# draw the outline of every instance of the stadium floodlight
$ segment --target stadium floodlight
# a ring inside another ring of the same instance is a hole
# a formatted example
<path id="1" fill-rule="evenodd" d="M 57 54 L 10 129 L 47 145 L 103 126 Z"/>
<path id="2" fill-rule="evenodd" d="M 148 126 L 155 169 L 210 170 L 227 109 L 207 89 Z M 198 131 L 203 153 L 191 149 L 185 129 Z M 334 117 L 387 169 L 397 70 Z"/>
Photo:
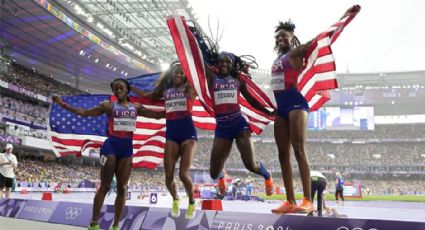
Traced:
<path id="1" fill-rule="evenodd" d="M 169 68 L 169 64 L 165 62 L 162 62 L 161 65 L 161 69 L 164 71 L 168 69 Z"/>
<path id="2" fill-rule="evenodd" d="M 106 64 L 105 68 L 106 66 L 108 68 L 110 64 L 108 64 L 110 63 Z"/>
<path id="3" fill-rule="evenodd" d="M 98 63 L 99 62 L 99 58 L 96 58 L 95 61 L 95 63 Z"/>

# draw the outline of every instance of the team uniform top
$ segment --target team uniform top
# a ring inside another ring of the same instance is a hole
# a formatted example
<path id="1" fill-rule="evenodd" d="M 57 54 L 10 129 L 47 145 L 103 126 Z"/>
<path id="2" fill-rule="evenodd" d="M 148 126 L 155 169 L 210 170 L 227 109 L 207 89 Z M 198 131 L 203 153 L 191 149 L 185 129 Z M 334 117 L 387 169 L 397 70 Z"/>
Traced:
<path id="1" fill-rule="evenodd" d="M 191 113 L 193 105 L 193 101 L 185 91 L 185 87 L 181 87 L 179 88 L 170 88 L 165 91 L 164 92 L 165 105 L 166 115 L 166 119 L 169 120 L 175 120 L 190 117 L 193 115 Z"/>
<path id="2" fill-rule="evenodd" d="M 231 114 L 240 113 L 241 110 L 238 102 L 238 98 L 240 91 L 240 81 L 230 76 L 227 76 L 223 78 L 220 78 L 216 75 L 214 75 L 212 82 L 213 85 L 212 88 L 214 103 L 214 110 L 216 117 L 222 115 L 227 115 Z"/>
<path id="3" fill-rule="evenodd" d="M 297 81 L 298 73 L 294 70 L 290 64 L 288 55 L 285 54 L 280 56 L 274 61 L 272 68 L 272 76 L 271 85 L 272 89 L 275 94 L 280 92 L 286 90 L 293 88 L 297 88 Z"/>
<path id="4" fill-rule="evenodd" d="M 113 105 L 113 109 L 111 114 L 108 119 L 108 136 L 116 137 L 121 138 L 132 139 L 134 130 L 136 129 L 137 111 L 133 104 L 129 102 L 127 105 L 121 105 L 116 102 Z"/>

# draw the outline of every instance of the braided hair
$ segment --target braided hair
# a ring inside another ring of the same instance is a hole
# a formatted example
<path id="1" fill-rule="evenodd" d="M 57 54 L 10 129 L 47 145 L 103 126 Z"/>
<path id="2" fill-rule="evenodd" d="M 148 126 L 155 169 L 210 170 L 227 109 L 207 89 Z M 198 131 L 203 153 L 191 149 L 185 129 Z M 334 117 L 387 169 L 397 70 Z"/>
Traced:
<path id="1" fill-rule="evenodd" d="M 285 22 L 279 21 L 278 27 L 277 25 L 275 28 L 275 33 L 276 33 L 281 30 L 284 30 L 290 32 L 293 36 L 292 42 L 291 43 L 292 47 L 295 47 L 300 45 L 301 44 L 298 38 L 294 35 L 294 31 L 296 27 L 294 23 L 289 19 L 289 20 Z M 278 50 L 278 42 L 276 42 L 275 45 L 274 50 Z"/>
<path id="2" fill-rule="evenodd" d="M 239 73 L 243 72 L 244 73 L 250 78 L 249 69 L 257 69 L 258 65 L 256 62 L 255 57 L 254 57 L 250 55 L 244 55 L 238 56 L 233 53 L 229 52 L 222 52 L 217 54 L 216 58 L 214 60 L 214 65 L 218 67 L 218 63 L 219 59 L 223 56 L 226 56 L 230 58 L 232 62 L 232 68 L 230 72 L 231 75 L 236 78 L 239 78 Z"/>
<path id="3" fill-rule="evenodd" d="M 232 59 L 232 66 L 231 75 L 237 77 L 241 71 L 244 73 L 250 78 L 249 69 L 257 69 L 258 65 L 255 58 L 251 55 L 236 55 L 232 53 L 226 52 L 219 52 L 219 45 L 218 43 L 220 39 L 214 39 L 207 36 L 196 26 L 196 23 L 192 22 L 193 25 L 188 27 L 194 35 L 198 43 L 202 53 L 203 57 L 205 63 L 213 69 L 218 66 L 218 61 L 220 56 L 224 54 Z"/>

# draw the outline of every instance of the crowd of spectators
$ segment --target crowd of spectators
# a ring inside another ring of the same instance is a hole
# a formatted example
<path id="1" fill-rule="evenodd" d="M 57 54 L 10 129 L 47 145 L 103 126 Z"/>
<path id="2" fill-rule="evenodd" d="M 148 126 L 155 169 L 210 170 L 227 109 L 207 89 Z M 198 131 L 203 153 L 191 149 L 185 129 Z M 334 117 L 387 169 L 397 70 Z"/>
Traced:
<path id="1" fill-rule="evenodd" d="M 363 195 L 391 194 L 404 195 L 408 194 L 411 195 L 425 195 L 425 181 L 423 180 L 390 179 L 382 179 L 378 178 L 374 179 L 359 179 L 355 177 L 351 177 L 350 176 L 342 174 L 346 182 L 346 185 L 351 184 L 360 184 L 362 191 Z M 335 190 L 335 181 L 336 179 L 334 171 L 333 173 L 324 173 L 327 179 L 327 187 L 325 192 L 330 194 L 334 194 Z M 251 178 L 253 178 L 254 182 L 254 190 L 260 192 L 264 191 L 264 179 L 260 176 L 251 174 Z M 302 193 L 302 185 L 299 177 L 293 179 L 294 191 L 297 193 Z M 284 188 L 281 175 L 274 172 L 274 185 L 277 187 Z M 228 173 L 228 177 L 232 178 L 239 177 L 243 183 L 248 176 L 248 173 Z"/>
<path id="2" fill-rule="evenodd" d="M 34 70 L 29 69 L 17 64 L 11 64 L 8 72 L 4 72 L 0 73 L 0 80 L 16 85 L 25 89 L 44 96 L 49 97 L 54 94 L 69 95 L 82 94 L 83 91 L 76 89 L 72 87 L 68 84 L 64 84 L 58 81 L 51 77 L 46 76 L 38 73 Z"/>
<path id="3" fill-rule="evenodd" d="M 18 169 L 16 171 L 16 179 L 18 187 L 43 187 L 41 188 L 53 187 L 58 184 L 63 187 L 76 188 L 79 186 L 81 181 L 86 180 L 99 183 L 99 177 L 100 167 L 98 164 L 84 163 L 76 159 L 68 159 L 64 161 L 54 158 L 49 160 L 37 158 L 31 155 L 27 156 L 23 155 L 24 149 L 15 154 L 17 155 L 19 163 Z M 165 188 L 164 170 L 150 169 L 133 169 L 130 180 L 130 184 L 129 187 L 134 190 L 164 190 Z"/>
<path id="4" fill-rule="evenodd" d="M 48 108 L 44 106 L 36 105 L 28 101 L 21 100 L 11 97 L 0 94 L 0 105 L 1 103 L 0 112 L 0 116 L 4 117 L 8 117 L 12 119 L 20 121 L 27 122 L 41 126 L 46 127 L 46 122 L 48 114 Z"/>
<path id="5" fill-rule="evenodd" d="M 425 132 L 425 124 L 408 124 L 386 125 L 379 125 L 375 124 L 374 130 L 307 130 L 307 140 L 339 140 L 343 139 L 354 140 L 395 139 L 408 139 L 425 138 L 421 134 Z M 267 126 L 264 130 L 257 138 L 269 139 L 271 140 L 275 138 L 274 137 L 273 126 Z"/>
<path id="6" fill-rule="evenodd" d="M 424 138 L 423 134 L 425 131 L 425 125 L 417 124 L 400 124 L 396 125 L 375 125 L 375 130 L 353 130 L 355 131 L 347 130 L 331 130 L 309 131 L 306 136 L 310 139 L 364 139 L 368 140 L 375 139 L 407 139 Z"/>
<path id="7" fill-rule="evenodd" d="M 408 142 L 392 142 L 390 143 L 366 143 L 360 144 L 346 143 L 342 144 L 322 143 L 307 143 L 305 147 L 309 160 L 312 165 L 341 165 L 345 166 L 370 165 L 380 166 L 385 165 L 389 166 L 394 165 L 425 165 L 425 142 L 414 143 Z M 255 142 L 254 147 L 257 158 L 267 165 L 277 168 L 279 167 L 277 147 L 275 143 Z M 195 162 L 201 166 L 208 167 L 209 157 L 212 146 L 212 139 L 200 139 L 195 158 Z M 235 144 L 226 163 L 232 168 L 243 167 L 240 155 Z M 296 165 L 294 154 L 292 154 L 292 162 Z"/>
<path id="8" fill-rule="evenodd" d="M 82 180 L 87 180 L 95 182 L 99 182 L 99 171 L 100 167 L 98 165 L 74 163 L 66 164 L 56 161 L 46 161 L 19 157 L 19 165 L 16 171 L 16 178 L 18 187 L 25 185 L 25 187 L 53 187 L 58 184 L 70 188 L 77 188 L 79 184 Z M 378 178 L 372 179 L 359 179 L 342 174 L 348 183 L 360 182 L 362 186 L 362 192 L 365 194 L 410 194 L 421 195 L 425 194 L 425 180 L 383 179 Z M 146 191 L 150 190 L 161 191 L 166 191 L 163 167 L 157 169 L 133 169 L 130 180 L 129 188 L 135 191 Z M 254 185 L 255 191 L 263 192 L 264 184 L 264 180 L 260 176 L 251 174 L 254 181 Z M 334 185 L 335 178 L 334 173 L 324 173 L 328 180 L 328 187 L 327 191 L 330 193 L 334 192 L 335 183 Z M 245 172 L 227 172 L 227 178 L 240 177 L 243 183 L 249 174 Z M 273 173 L 275 185 L 283 188 L 282 176 L 278 173 Z M 299 178 L 294 178 L 294 188 L 296 192 L 302 192 L 302 186 Z M 176 176 L 176 182 L 180 190 L 184 188 L 183 187 Z"/>

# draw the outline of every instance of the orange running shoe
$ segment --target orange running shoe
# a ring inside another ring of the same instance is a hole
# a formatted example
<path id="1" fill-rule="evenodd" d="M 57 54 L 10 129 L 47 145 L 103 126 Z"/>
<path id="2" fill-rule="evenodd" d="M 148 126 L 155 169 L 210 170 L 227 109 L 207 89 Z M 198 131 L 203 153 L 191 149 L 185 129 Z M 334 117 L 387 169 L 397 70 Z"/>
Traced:
<path id="1" fill-rule="evenodd" d="M 266 194 L 267 196 L 271 196 L 273 194 L 274 190 L 274 188 L 272 176 L 271 172 L 269 170 L 270 175 L 269 179 L 266 179 L 265 182 L 265 188 Z"/>
<path id="2" fill-rule="evenodd" d="M 299 213 L 307 213 L 311 212 L 315 210 L 314 206 L 312 202 L 305 198 L 304 198 L 302 203 L 298 206 L 300 209 Z"/>
<path id="3" fill-rule="evenodd" d="M 224 178 L 220 178 L 218 182 L 219 191 L 221 196 L 222 196 L 226 195 L 227 189 L 227 187 L 225 183 L 225 179 Z"/>
<path id="4" fill-rule="evenodd" d="M 271 210 L 272 213 L 276 214 L 280 214 L 282 215 L 292 213 L 296 213 L 300 211 L 300 206 L 299 208 L 296 204 L 292 204 L 288 201 L 285 201 L 282 205 L 277 208 Z"/>

